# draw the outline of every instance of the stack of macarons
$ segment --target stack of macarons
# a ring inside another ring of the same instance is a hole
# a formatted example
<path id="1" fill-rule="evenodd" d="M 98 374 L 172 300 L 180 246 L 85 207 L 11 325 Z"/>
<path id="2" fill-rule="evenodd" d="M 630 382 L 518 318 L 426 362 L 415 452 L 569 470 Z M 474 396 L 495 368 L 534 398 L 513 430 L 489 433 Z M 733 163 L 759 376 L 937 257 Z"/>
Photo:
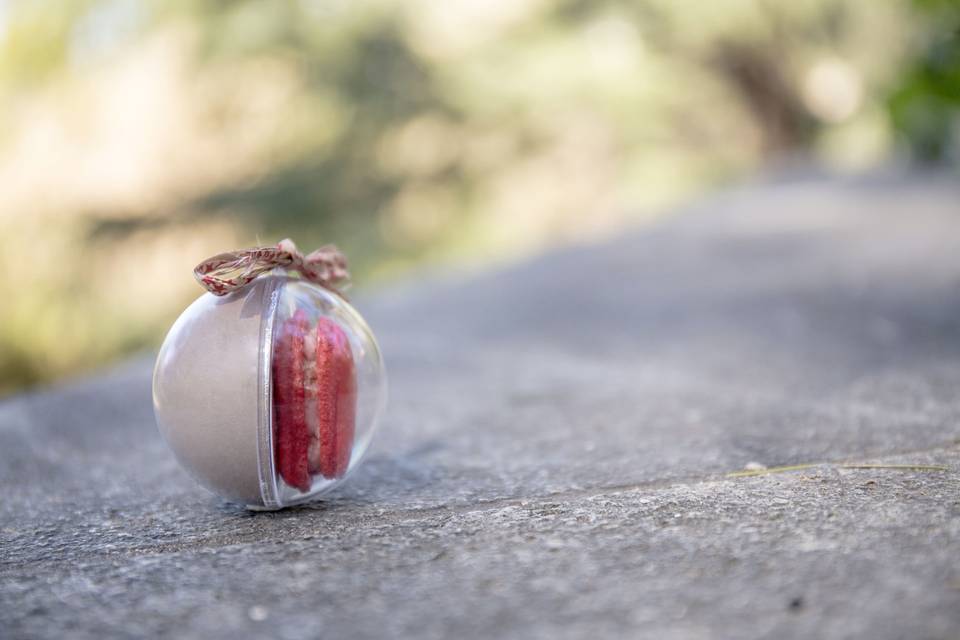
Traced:
<path id="1" fill-rule="evenodd" d="M 357 394 L 355 367 L 349 339 L 341 327 L 331 319 L 321 316 L 313 323 L 305 310 L 299 309 L 282 322 L 275 336 L 272 364 L 274 453 L 277 471 L 284 482 L 302 492 L 310 491 L 313 476 L 318 475 L 329 479 L 342 477 L 347 472 L 353 447 Z"/>

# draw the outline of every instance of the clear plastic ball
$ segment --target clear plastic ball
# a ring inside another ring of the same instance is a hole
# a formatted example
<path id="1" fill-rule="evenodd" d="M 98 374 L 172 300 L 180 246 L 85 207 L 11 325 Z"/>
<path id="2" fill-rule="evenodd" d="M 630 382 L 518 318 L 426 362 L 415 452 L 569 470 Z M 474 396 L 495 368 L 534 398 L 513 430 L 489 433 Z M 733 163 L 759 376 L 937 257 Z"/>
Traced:
<path id="1" fill-rule="evenodd" d="M 154 406 L 159 428 L 182 465 L 203 485 L 223 497 L 255 509 L 273 509 L 309 501 L 341 483 L 359 463 L 369 446 L 386 401 L 386 378 L 382 358 L 373 333 L 355 309 L 339 295 L 298 278 L 275 275 L 259 278 L 243 289 L 220 298 L 205 293 L 183 313 L 168 333 L 160 352 L 154 374 Z"/>

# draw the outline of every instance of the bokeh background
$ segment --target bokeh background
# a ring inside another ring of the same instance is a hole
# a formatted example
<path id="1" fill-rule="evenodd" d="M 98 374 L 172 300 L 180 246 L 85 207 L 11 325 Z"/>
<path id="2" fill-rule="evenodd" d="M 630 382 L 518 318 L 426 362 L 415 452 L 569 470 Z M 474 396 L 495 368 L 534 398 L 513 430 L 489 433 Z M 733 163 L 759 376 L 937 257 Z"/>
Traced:
<path id="1" fill-rule="evenodd" d="M 293 237 L 304 250 L 333 241 L 349 254 L 357 283 L 382 287 L 421 265 L 487 265 L 559 244 L 588 241 L 651 218 L 709 190 L 795 165 L 848 173 L 907 163 L 956 165 L 960 156 L 960 6 L 957 0 L 635 0 L 290 0 L 286 1 L 122 0 L 0 0 L 0 395 L 70 376 L 158 344 L 168 325 L 200 291 L 190 275 L 193 264 L 213 253 Z"/>

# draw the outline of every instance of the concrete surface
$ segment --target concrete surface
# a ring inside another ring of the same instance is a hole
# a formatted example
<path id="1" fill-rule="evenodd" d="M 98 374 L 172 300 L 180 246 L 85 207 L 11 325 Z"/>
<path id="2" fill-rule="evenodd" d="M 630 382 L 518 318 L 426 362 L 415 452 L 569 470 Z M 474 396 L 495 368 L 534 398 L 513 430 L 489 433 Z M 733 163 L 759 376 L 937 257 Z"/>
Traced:
<path id="1" fill-rule="evenodd" d="M 322 504 L 270 514 L 251 514 L 221 502 L 194 485 L 176 466 L 153 425 L 149 385 L 151 362 L 142 358 L 96 378 L 6 400 L 0 410 L 0 637 L 348 638 L 604 638 L 960 638 L 960 181 L 946 177 L 889 177 L 854 180 L 801 179 L 725 192 L 675 217 L 604 243 L 563 250 L 525 263 L 473 276 L 429 277 L 360 300 L 359 305 L 382 340 L 392 382 L 388 416 L 369 459 L 348 484 Z M 809 465 L 793 471 L 761 472 L 782 465 Z M 728 475 L 744 468 L 762 470 L 755 476 Z"/>

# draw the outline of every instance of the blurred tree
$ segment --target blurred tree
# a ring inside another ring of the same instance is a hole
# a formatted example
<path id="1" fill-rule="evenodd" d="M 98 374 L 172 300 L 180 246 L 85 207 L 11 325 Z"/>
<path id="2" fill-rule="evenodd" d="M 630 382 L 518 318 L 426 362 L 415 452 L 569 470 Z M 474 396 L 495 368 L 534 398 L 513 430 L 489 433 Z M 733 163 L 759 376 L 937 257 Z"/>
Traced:
<path id="1" fill-rule="evenodd" d="M 882 99 L 911 42 L 945 28 L 935 20 L 907 17 L 904 3 L 869 0 L 725 0 L 707 3 L 690 0 L 353 0 L 245 0 L 49 0 L 0 4 L 0 295 L 14 302 L 0 308 L 0 392 L 50 380 L 155 344 L 179 310 L 199 293 L 189 274 L 195 262 L 217 251 L 293 237 L 303 249 L 333 240 L 347 252 L 359 282 L 394 277 L 416 263 L 500 260 L 554 244 L 606 233 L 704 190 L 796 154 L 847 167 L 862 167 L 885 157 L 888 128 Z M 930 153 L 949 116 L 946 83 L 956 76 L 938 66 L 936 71 L 907 71 L 903 85 L 937 88 L 909 89 L 890 103 L 901 129 L 930 127 Z"/>
<path id="2" fill-rule="evenodd" d="M 913 51 L 889 99 L 889 108 L 894 125 L 903 138 L 915 158 L 927 163 L 960 162 L 960 0 L 913 0 L 913 7 L 924 27 L 918 34 Z"/>

